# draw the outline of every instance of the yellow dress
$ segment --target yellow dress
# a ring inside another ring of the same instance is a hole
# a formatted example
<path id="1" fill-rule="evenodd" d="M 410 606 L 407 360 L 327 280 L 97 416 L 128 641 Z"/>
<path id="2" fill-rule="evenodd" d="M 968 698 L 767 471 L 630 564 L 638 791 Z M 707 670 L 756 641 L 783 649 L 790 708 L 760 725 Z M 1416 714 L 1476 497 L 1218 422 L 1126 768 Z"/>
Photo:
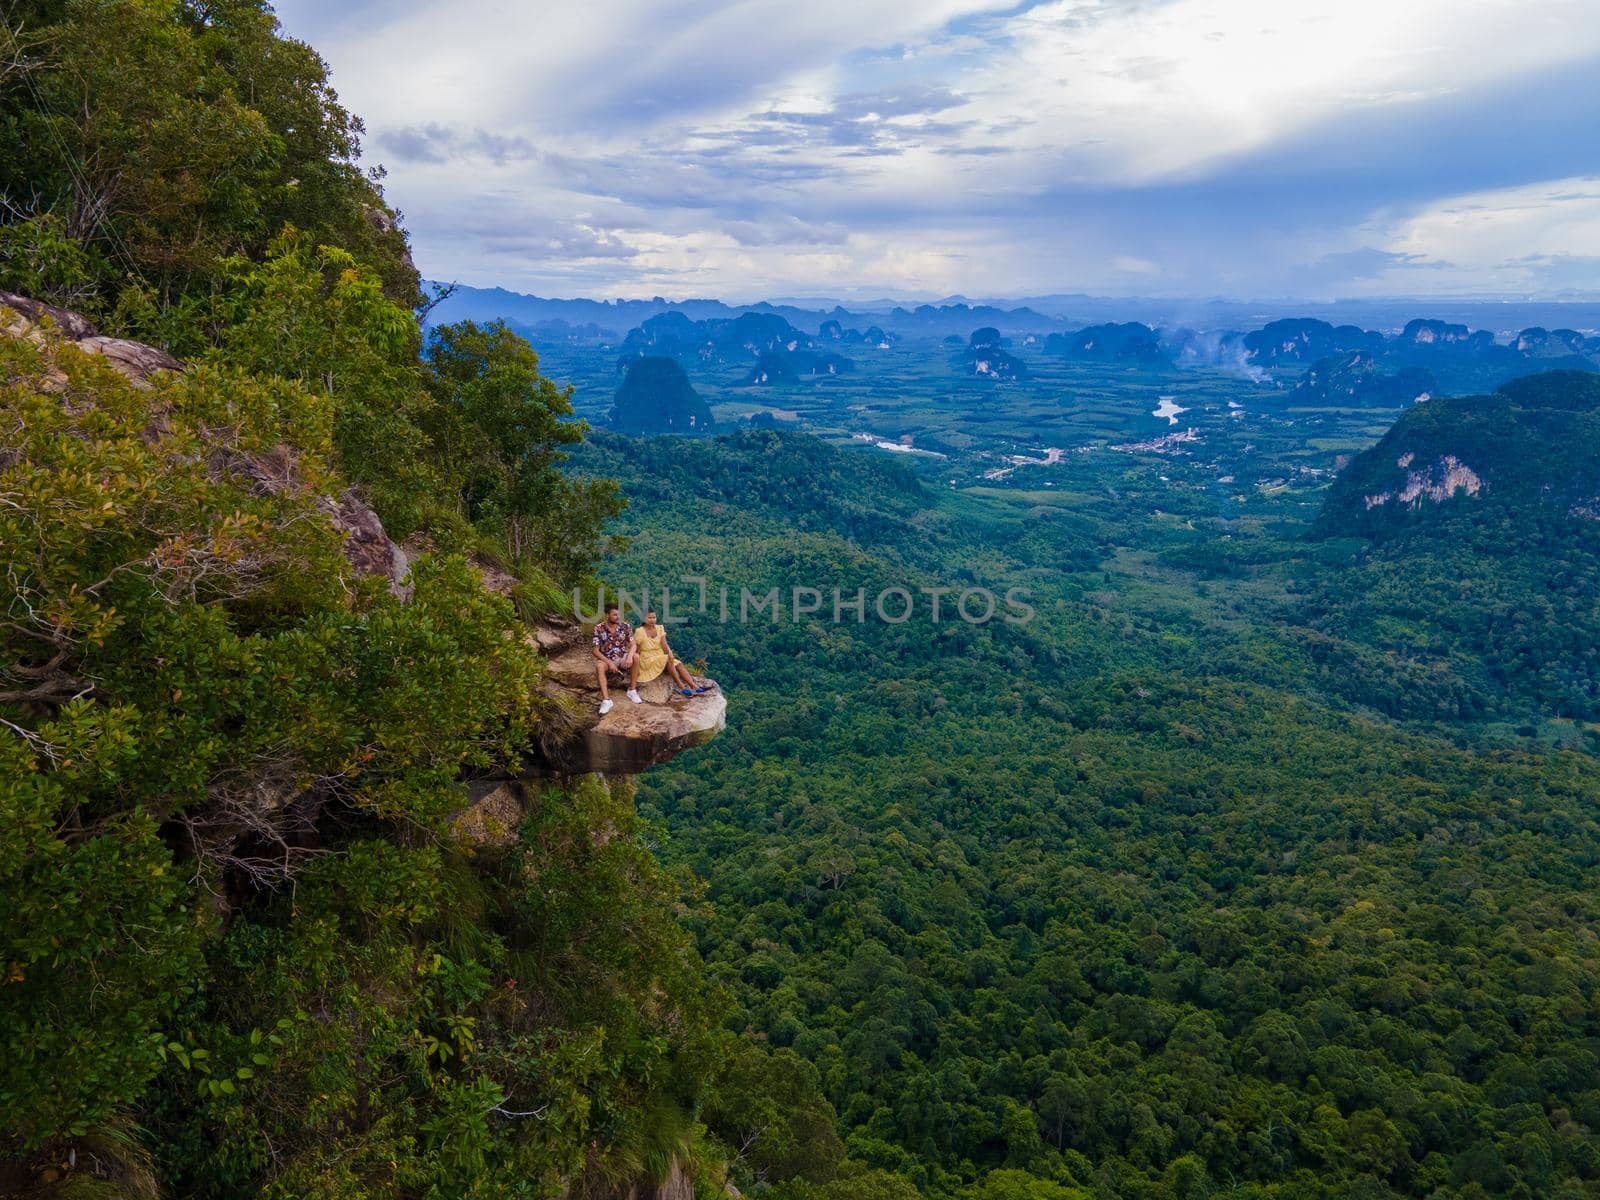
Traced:
<path id="1" fill-rule="evenodd" d="M 638 666 L 638 683 L 644 683 L 653 680 L 661 674 L 670 660 L 664 645 L 665 639 L 665 630 L 658 627 L 656 638 L 651 639 L 644 626 L 639 626 L 634 633 Z"/>

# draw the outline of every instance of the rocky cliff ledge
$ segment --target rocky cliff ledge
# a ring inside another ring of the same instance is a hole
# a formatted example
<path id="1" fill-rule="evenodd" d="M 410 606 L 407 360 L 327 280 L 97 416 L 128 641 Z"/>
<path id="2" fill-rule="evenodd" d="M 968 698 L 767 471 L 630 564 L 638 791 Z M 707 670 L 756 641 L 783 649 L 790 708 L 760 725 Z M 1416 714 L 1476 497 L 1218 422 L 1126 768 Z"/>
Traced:
<path id="1" fill-rule="evenodd" d="M 557 616 L 530 630 L 529 638 L 548 662 L 542 689 L 556 703 L 539 747 L 526 760 L 521 778 L 546 779 L 588 774 L 633 775 L 713 739 L 724 726 L 726 706 L 720 687 L 692 699 L 673 694 L 664 678 L 640 687 L 643 703 L 634 704 L 624 696 L 625 686 L 613 688 L 615 708 L 603 718 L 597 713 L 598 697 L 587 627 Z M 135 341 L 105 337 L 82 315 L 0 290 L 0 335 L 36 342 L 52 337 L 101 357 L 138 387 L 150 387 L 159 372 L 182 372 L 183 364 L 159 349 Z M 425 539 L 403 548 L 388 537 L 376 513 L 352 491 L 324 498 L 324 507 L 335 527 L 345 535 L 345 556 L 357 574 L 385 577 L 396 594 L 408 599 L 410 558 L 429 549 Z M 295 454 L 284 446 L 260 456 L 218 452 L 211 469 L 247 478 L 267 493 L 293 485 L 296 472 Z M 509 815 L 508 802 L 521 794 L 514 779 L 475 782 L 469 789 L 470 804 L 457 827 L 490 829 Z M 479 563 L 486 588 L 507 594 L 515 581 L 490 563 Z M 490 796 L 497 799 L 475 814 Z"/>
<path id="2" fill-rule="evenodd" d="M 452 823 L 458 840 L 480 846 L 505 846 L 516 841 L 518 828 L 542 782 L 597 772 L 611 780 L 630 777 L 713 739 L 725 726 L 726 700 L 720 688 L 709 678 L 710 692 L 689 698 L 673 693 L 665 676 L 640 686 L 641 704 L 626 699 L 625 684 L 611 686 L 615 707 L 603 717 L 598 712 L 598 694 L 588 627 L 566 619 L 548 618 L 532 634 L 547 662 L 541 690 L 555 702 L 541 746 L 526 759 L 520 778 L 486 778 L 466 784 L 467 804 Z M 485 580 L 493 588 L 499 582 L 491 570 Z"/>
<path id="3" fill-rule="evenodd" d="M 713 739 L 725 727 L 726 699 L 713 680 L 703 679 L 712 689 L 700 696 L 684 697 L 672 691 L 665 676 L 640 686 L 641 704 L 626 699 L 625 684 L 612 684 L 613 710 L 601 717 L 589 627 L 567 619 L 549 617 L 531 633 L 547 663 L 541 690 L 555 703 L 539 747 L 526 758 L 520 778 L 487 778 L 466 784 L 468 805 L 453 819 L 454 832 L 459 840 L 479 846 L 503 846 L 512 843 L 540 782 L 597 773 L 611 779 L 631 777 Z M 491 569 L 485 572 L 486 585 L 498 591 L 507 581 Z"/>
<path id="4" fill-rule="evenodd" d="M 581 706 L 580 737 L 571 737 L 546 753 L 545 762 L 532 764 L 535 772 L 558 774 L 597 772 L 609 774 L 635 774 L 713 739 L 725 726 L 726 700 L 720 688 L 710 679 L 701 680 L 712 689 L 701 696 L 684 697 L 673 692 L 666 674 L 638 688 L 643 702 L 636 705 L 625 697 L 626 684 L 612 684 L 613 710 L 602 718 L 597 712 L 598 692 L 588 628 L 569 621 L 551 620 L 540 626 L 535 636 L 547 660 L 546 689 Z"/>

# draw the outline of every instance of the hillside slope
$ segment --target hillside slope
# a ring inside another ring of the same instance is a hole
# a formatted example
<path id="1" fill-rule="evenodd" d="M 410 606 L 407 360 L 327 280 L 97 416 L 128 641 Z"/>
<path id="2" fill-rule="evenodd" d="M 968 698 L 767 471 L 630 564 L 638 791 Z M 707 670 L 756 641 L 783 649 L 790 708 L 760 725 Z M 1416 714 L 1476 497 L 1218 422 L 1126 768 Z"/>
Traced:
<path id="1" fill-rule="evenodd" d="M 720 1189 L 730 1145 L 753 1145 L 744 1114 L 774 1108 L 764 1081 L 781 1074 L 786 1112 L 827 1116 L 812 1078 L 777 1055 L 718 1031 L 718 999 L 675 916 L 685 887 L 653 857 L 625 779 L 595 777 L 661 762 L 720 728 L 720 699 L 597 715 L 588 680 L 554 688 L 531 623 L 592 578 L 602 522 L 622 508 L 614 484 L 559 469 L 587 430 L 528 344 L 500 324 L 419 326 L 417 278 L 395 217 L 358 163 L 360 122 L 338 105 L 316 52 L 282 34 L 267 4 L 111 0 L 99 5 L 18 2 L 0 15 L 0 516 L 0 1114 L 0 1195 L 39 1199 L 657 1196 Z M 831 1171 L 826 1138 L 806 1177 Z"/>
<path id="2" fill-rule="evenodd" d="M 1570 372 L 1549 372 L 1508 382 L 1492 395 L 1430 400 L 1407 411 L 1377 444 L 1356 457 L 1341 474 L 1331 489 L 1317 528 L 1322 535 L 1355 535 L 1384 539 L 1475 508 L 1514 521 L 1536 521 L 1550 517 L 1592 522 L 1600 508 L 1600 376 Z"/>
<path id="3" fill-rule="evenodd" d="M 1366 538 L 1373 546 L 1347 568 L 1325 573 L 1311 598 L 1310 620 L 1320 628 L 1409 665 L 1437 691 L 1440 716 L 1465 717 L 1529 713 L 1592 720 L 1600 717 L 1600 512 L 1600 376 L 1555 371 L 1517 380 L 1491 395 L 1427 401 L 1406 411 L 1379 443 L 1355 458 L 1331 487 L 1315 529 L 1317 536 Z"/>

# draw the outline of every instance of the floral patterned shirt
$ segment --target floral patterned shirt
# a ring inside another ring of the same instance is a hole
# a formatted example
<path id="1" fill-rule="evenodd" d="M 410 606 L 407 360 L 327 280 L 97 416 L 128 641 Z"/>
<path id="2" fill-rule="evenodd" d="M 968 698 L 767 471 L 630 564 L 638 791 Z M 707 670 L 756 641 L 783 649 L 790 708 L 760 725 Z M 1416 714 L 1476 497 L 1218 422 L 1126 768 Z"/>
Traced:
<path id="1" fill-rule="evenodd" d="M 593 644 L 604 657 L 617 664 L 623 663 L 632 647 L 633 639 L 633 627 L 626 622 L 619 620 L 615 627 L 603 621 L 594 628 Z"/>

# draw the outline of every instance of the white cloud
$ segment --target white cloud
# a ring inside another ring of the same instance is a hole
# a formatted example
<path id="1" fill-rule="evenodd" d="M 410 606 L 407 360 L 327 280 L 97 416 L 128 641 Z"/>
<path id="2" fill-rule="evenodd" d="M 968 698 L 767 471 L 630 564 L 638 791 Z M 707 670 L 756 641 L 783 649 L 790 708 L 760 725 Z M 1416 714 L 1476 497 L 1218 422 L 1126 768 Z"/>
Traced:
<path id="1" fill-rule="evenodd" d="M 976 112 L 996 121 L 1026 113 L 1002 140 L 1027 153 L 1055 151 L 1055 168 L 1075 179 L 1136 184 L 1190 175 L 1365 107 L 1404 105 L 1600 54 L 1600 26 L 1592 0 L 1549 0 L 1534 7 L 1517 0 L 1216 0 L 1173 0 L 1157 5 L 1094 0 L 1057 0 L 1004 22 L 1005 52 L 990 54 L 961 77 Z"/>
<path id="2" fill-rule="evenodd" d="M 1536 281 L 1543 259 L 1562 258 L 1567 275 L 1591 228 L 1568 203 L 1559 217 L 1512 188 L 1470 216 L 1454 201 L 1364 222 L 1375 186 L 1366 178 L 1315 185 L 1367 189 L 1331 227 L 1311 228 L 1312 195 L 1240 206 L 1240 196 L 1271 191 L 1271 157 L 1353 117 L 1409 113 L 1600 58 L 1594 0 L 1051 0 L 1017 12 L 1013 0 L 746 0 L 598 0 L 567 6 L 471 0 L 335 17 L 309 0 L 285 0 L 280 15 L 329 57 L 341 98 L 368 121 L 370 157 L 388 163 L 390 196 L 406 213 L 421 267 L 431 275 L 528 288 L 581 287 L 606 296 L 658 291 L 755 297 L 765 290 L 874 288 L 995 293 L 1144 286 L 1270 289 L 1292 277 L 1292 264 L 1372 245 L 1406 258 L 1476 263 L 1467 274 Z M 1180 213 L 1141 221 L 1137 205 L 1162 191 L 1213 183 L 1220 198 Z M 1579 138 L 1581 127 L 1531 129 L 1529 137 Z M 1256 233 L 1247 249 L 1233 232 L 1248 208 Z M 1398 266 L 1366 281 L 1385 288 L 1407 273 Z"/>
<path id="3" fill-rule="evenodd" d="M 756 0 L 719 6 L 692 0 L 592 0 L 579 4 L 507 4 L 499 0 L 459 0 L 449 5 L 421 5 L 393 19 L 334 28 L 318 47 L 336 64 L 342 95 L 374 124 L 417 125 L 431 122 L 512 130 L 536 128 L 559 137 L 591 138 L 599 132 L 626 142 L 662 120 L 737 109 L 806 71 L 825 70 L 863 45 L 886 45 L 936 29 L 955 17 L 1004 8 L 1006 0 L 857 0 L 799 4 L 786 0 Z M 288 28 L 314 27 L 319 19 L 310 0 L 290 0 L 277 6 Z"/>
<path id="4" fill-rule="evenodd" d="M 1600 175 L 1554 180 L 1451 197 L 1386 225 L 1386 244 L 1391 251 L 1411 257 L 1419 265 L 1436 264 L 1444 284 L 1465 289 L 1488 291 L 1518 291 L 1539 285 L 1546 266 L 1566 260 L 1600 262 Z M 1589 288 L 1600 289 L 1600 272 L 1590 275 Z"/>

